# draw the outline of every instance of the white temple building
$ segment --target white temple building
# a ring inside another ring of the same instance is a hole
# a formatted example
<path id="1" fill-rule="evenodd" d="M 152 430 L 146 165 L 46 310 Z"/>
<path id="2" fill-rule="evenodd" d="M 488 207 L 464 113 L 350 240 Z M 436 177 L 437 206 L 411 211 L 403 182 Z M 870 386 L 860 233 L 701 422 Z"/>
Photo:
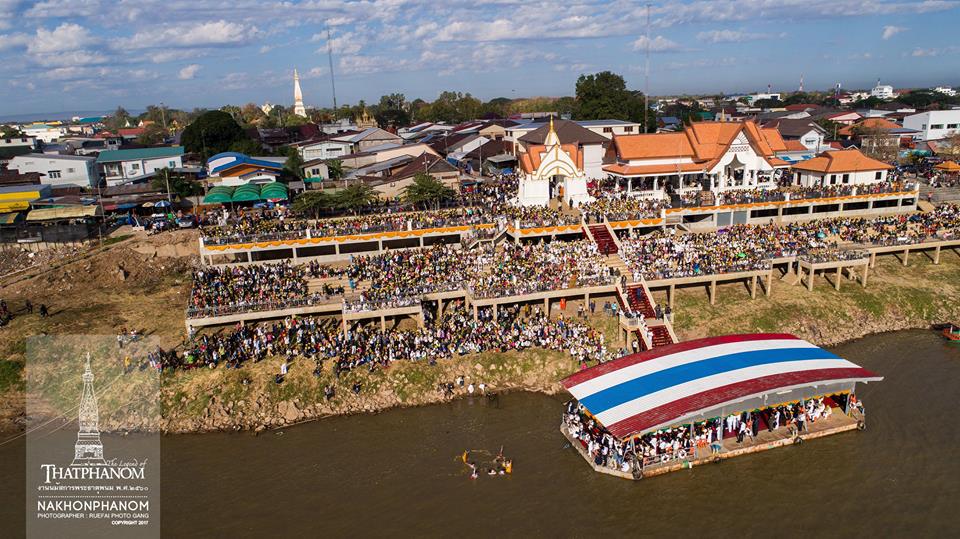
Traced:
<path id="1" fill-rule="evenodd" d="M 577 144 L 561 144 L 551 119 L 543 144 L 525 144 L 519 147 L 517 153 L 518 162 L 522 174 L 519 180 L 518 196 L 515 203 L 521 206 L 547 206 L 552 198 L 559 197 L 570 206 L 575 207 L 595 200 L 587 191 L 587 177 L 583 169 L 584 154 Z"/>
<path id="2" fill-rule="evenodd" d="M 299 76 L 296 68 L 294 71 L 294 114 L 303 117 L 307 117 L 307 115 L 303 101 L 303 99 Z"/>

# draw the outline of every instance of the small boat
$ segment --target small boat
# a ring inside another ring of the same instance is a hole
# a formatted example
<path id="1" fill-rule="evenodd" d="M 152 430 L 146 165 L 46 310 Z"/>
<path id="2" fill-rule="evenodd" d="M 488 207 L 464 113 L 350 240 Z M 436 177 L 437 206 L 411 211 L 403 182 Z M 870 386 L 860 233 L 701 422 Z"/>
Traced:
<path id="1" fill-rule="evenodd" d="M 956 323 L 948 323 L 943 326 L 942 335 L 951 343 L 960 344 L 960 324 Z"/>

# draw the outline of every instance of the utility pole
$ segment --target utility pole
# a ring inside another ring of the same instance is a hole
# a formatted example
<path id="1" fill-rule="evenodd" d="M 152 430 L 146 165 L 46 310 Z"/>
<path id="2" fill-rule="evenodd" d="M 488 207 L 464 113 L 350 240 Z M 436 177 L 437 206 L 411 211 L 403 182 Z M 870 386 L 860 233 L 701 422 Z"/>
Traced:
<path id="1" fill-rule="evenodd" d="M 329 24 L 326 28 L 327 38 L 328 60 L 331 78 L 332 96 L 333 101 L 334 119 L 336 120 L 338 111 L 336 93 L 334 69 L 332 55 L 332 45 Z"/>
<path id="2" fill-rule="evenodd" d="M 649 80 L 650 58 L 650 4 L 646 3 L 646 29 L 645 52 L 645 77 L 644 100 L 643 123 L 643 129 L 645 133 L 648 132 L 648 127 L 649 109 L 648 105 L 649 93 Z"/>
<path id="3" fill-rule="evenodd" d="M 170 204 L 170 208 L 172 208 L 172 200 L 169 181 L 169 168 L 165 167 L 163 168 L 165 178 L 167 194 L 168 202 Z"/>
<path id="4" fill-rule="evenodd" d="M 160 103 L 161 108 L 162 124 L 164 130 L 166 133 L 167 127 L 165 116 L 165 106 L 163 102 Z"/>

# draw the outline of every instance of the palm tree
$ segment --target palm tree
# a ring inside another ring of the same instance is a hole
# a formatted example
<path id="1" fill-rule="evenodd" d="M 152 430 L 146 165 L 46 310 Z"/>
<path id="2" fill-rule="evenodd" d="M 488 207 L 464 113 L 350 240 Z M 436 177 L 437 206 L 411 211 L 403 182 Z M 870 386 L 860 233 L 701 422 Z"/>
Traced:
<path id="1" fill-rule="evenodd" d="M 319 218 L 321 210 L 333 208 L 337 202 L 332 195 L 324 191 L 309 191 L 301 194 L 294 200 L 293 207 L 294 211 L 301 213 L 312 213 L 315 219 Z"/>
<path id="2" fill-rule="evenodd" d="M 424 210 L 432 205 L 438 210 L 442 201 L 453 198 L 454 191 L 432 176 L 424 172 L 419 172 L 414 176 L 413 183 L 404 189 L 404 197 L 407 202 L 416 205 L 423 204 Z"/>
<path id="3" fill-rule="evenodd" d="M 339 191 L 335 196 L 335 203 L 337 208 L 350 211 L 354 213 L 378 199 L 378 195 L 374 189 L 368 185 L 361 183 L 357 183 Z"/>
<path id="4" fill-rule="evenodd" d="M 332 182 L 336 181 L 343 177 L 343 168 L 342 161 L 337 159 L 333 159 L 328 161 L 327 160 L 328 173 Z M 346 184 L 343 186 L 346 187 Z"/>

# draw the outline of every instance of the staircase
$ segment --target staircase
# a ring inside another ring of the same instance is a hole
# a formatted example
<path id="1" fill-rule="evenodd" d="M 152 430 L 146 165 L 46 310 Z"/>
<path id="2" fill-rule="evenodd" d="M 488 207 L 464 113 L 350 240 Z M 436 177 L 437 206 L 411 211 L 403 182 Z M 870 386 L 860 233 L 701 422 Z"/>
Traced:
<path id="1" fill-rule="evenodd" d="M 649 326 L 653 336 L 652 337 L 653 346 L 658 347 L 676 343 L 675 342 L 666 325 Z"/>
<path id="2" fill-rule="evenodd" d="M 616 254 L 619 250 L 618 244 L 606 224 L 595 224 L 586 226 L 589 230 L 589 234 L 597 245 L 601 253 L 610 254 Z"/>
<path id="3" fill-rule="evenodd" d="M 927 200 L 928 194 L 932 194 L 932 202 L 935 204 L 952 201 L 960 200 L 960 187 L 946 187 L 932 188 L 922 184 L 919 191 L 921 200 Z"/>
<path id="4" fill-rule="evenodd" d="M 646 319 L 654 320 L 656 316 L 653 304 L 647 295 L 642 284 L 627 287 L 627 300 L 632 311 L 643 314 Z"/>
<path id="5" fill-rule="evenodd" d="M 699 195 L 700 201 L 700 206 L 714 206 L 716 203 L 715 197 L 713 192 L 709 190 L 701 191 Z"/>

